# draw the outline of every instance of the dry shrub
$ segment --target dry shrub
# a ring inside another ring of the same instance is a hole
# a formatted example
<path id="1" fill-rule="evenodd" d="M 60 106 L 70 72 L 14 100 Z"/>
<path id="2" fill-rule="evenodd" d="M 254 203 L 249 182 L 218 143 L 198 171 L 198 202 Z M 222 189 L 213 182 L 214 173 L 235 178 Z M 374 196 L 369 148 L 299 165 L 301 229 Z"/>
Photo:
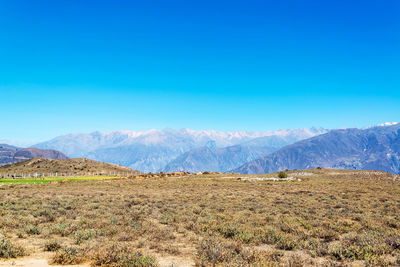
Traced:
<path id="1" fill-rule="evenodd" d="M 395 235 L 397 236 L 390 236 L 385 239 L 387 240 L 385 240 L 388 245 L 392 247 L 392 249 L 395 249 L 400 250 L 400 235 Z"/>
<path id="2" fill-rule="evenodd" d="M 44 250 L 47 251 L 56 251 L 60 249 L 62 247 L 59 241 L 57 240 L 50 240 L 46 242 L 44 246 Z"/>
<path id="3" fill-rule="evenodd" d="M 60 249 L 54 254 L 54 255 L 52 259 L 52 264 L 70 265 L 75 264 L 79 264 L 85 261 L 86 259 L 86 254 L 84 250 L 76 247 L 64 247 Z"/>
<path id="4" fill-rule="evenodd" d="M 127 246 L 118 244 L 112 244 L 112 245 L 101 249 L 95 252 L 91 266 L 102 266 L 123 267 L 127 266 L 132 267 L 149 267 L 158 266 L 158 265 L 154 257 L 143 256 L 140 251 L 135 251 Z"/>
<path id="5" fill-rule="evenodd" d="M 344 237 L 341 241 L 330 246 L 329 250 L 329 254 L 330 254 L 339 260 L 363 260 L 370 261 L 376 259 L 392 250 L 385 241 L 384 237 L 381 233 L 374 231 L 365 231 L 360 233 L 354 234 L 350 234 Z"/>
<path id="6" fill-rule="evenodd" d="M 245 248 L 237 242 L 232 242 L 212 237 L 208 237 L 201 241 L 197 251 L 195 261 L 197 266 L 237 266 L 270 266 L 279 262 L 283 254 L 277 251 L 259 251 L 252 249 Z"/>
<path id="7" fill-rule="evenodd" d="M 278 173 L 278 177 L 281 178 L 287 178 L 288 176 L 286 172 L 281 171 L 281 172 Z"/>
<path id="8" fill-rule="evenodd" d="M 25 256 L 26 254 L 26 252 L 24 248 L 20 246 L 12 244 L 8 239 L 5 239 L 4 237 L 0 239 L 0 258 L 6 258 L 4 259 L 11 258 L 15 258 L 21 256 Z"/>
<path id="9" fill-rule="evenodd" d="M 38 235 L 42 232 L 41 231 L 37 226 L 33 225 L 28 225 L 30 226 L 27 226 L 25 231 L 26 231 L 27 234 L 32 235 Z"/>
<path id="10" fill-rule="evenodd" d="M 92 229 L 85 229 L 83 230 L 79 230 L 74 233 L 75 238 L 75 242 L 78 246 L 79 245 L 83 242 L 92 238 L 96 236 L 96 231 Z"/>

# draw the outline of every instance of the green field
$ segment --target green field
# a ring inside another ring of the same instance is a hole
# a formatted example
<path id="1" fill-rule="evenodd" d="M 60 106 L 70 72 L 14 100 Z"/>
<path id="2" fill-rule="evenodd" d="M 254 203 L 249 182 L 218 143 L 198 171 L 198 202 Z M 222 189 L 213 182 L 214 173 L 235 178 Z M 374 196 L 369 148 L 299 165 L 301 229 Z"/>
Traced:
<path id="1" fill-rule="evenodd" d="M 8 178 L 0 179 L 0 185 L 9 184 L 48 184 L 52 182 L 71 181 L 86 181 L 99 180 L 114 179 L 118 179 L 121 177 L 113 176 L 78 176 L 74 177 L 55 177 L 33 178 L 22 178 L 12 179 Z"/>

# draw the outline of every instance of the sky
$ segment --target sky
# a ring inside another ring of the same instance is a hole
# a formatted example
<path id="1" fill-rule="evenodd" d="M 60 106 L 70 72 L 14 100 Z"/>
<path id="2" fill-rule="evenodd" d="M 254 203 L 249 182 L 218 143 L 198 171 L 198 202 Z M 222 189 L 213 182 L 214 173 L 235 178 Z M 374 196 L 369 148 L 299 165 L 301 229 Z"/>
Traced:
<path id="1" fill-rule="evenodd" d="M 400 121 L 400 0 L 373 1 L 365 0 L 305 1 L 234 1 L 150 1 L 46 1 L 0 0 L 0 100 L 1 106 L 0 139 L 34 143 L 67 133 L 120 130 L 141 130 L 171 128 L 214 129 L 224 131 L 259 131 L 310 127 L 314 126 L 328 128 L 363 127 L 389 121 Z"/>

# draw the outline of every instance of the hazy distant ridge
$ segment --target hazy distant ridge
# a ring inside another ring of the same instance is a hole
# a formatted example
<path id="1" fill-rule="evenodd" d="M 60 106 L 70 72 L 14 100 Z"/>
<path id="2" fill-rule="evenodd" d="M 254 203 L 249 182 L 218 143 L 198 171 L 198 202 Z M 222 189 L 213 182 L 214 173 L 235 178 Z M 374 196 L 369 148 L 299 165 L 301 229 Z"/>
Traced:
<path id="1" fill-rule="evenodd" d="M 222 148 L 211 148 L 207 146 L 202 147 L 191 150 L 183 154 L 168 164 L 163 170 L 165 172 L 186 171 L 191 172 L 208 171 L 225 172 L 245 163 L 269 154 L 277 150 L 277 148 L 271 147 L 262 147 L 243 145 L 236 145 Z"/>
<path id="2" fill-rule="evenodd" d="M 51 149 L 26 148 L 21 148 L 4 144 L 0 144 L 0 165 L 11 164 L 17 162 L 23 161 L 37 157 L 40 157 L 46 159 L 56 159 L 65 160 L 69 158 L 62 153 L 58 151 Z"/>
<path id="3" fill-rule="evenodd" d="M 313 128 L 309 129 L 301 129 L 258 132 L 224 132 L 212 130 L 201 130 L 179 129 L 152 130 L 139 132 L 133 131 L 94 132 L 87 134 L 71 134 L 57 137 L 51 140 L 35 145 L 35 147 L 56 149 L 61 151 L 72 157 L 86 157 L 95 160 L 118 164 L 143 171 L 158 171 L 163 169 L 170 163 L 186 152 L 205 146 L 210 141 L 215 142 L 216 148 L 220 148 L 243 144 L 247 147 L 251 146 L 255 150 L 262 149 L 268 147 L 276 149 L 303 139 L 327 132 L 327 130 L 319 128 Z M 255 155 L 264 156 L 259 152 L 249 153 Z M 236 167 L 244 162 L 238 161 Z M 249 161 L 255 158 L 249 157 Z M 238 157 L 247 157 L 244 155 Z M 222 165 L 229 166 L 224 163 Z"/>

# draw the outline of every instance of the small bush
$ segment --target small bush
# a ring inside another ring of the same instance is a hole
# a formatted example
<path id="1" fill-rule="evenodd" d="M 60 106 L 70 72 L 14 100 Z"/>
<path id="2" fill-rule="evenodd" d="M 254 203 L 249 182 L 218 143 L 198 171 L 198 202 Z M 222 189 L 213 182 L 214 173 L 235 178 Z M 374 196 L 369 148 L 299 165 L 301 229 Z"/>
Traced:
<path id="1" fill-rule="evenodd" d="M 369 232 L 363 232 L 355 234 L 351 234 L 345 237 L 341 242 L 330 247 L 329 252 L 332 256 L 339 260 L 344 260 L 348 259 L 353 260 L 370 260 L 377 257 L 381 256 L 390 251 L 390 249 L 380 233 L 371 231 Z"/>
<path id="2" fill-rule="evenodd" d="M 96 235 L 96 231 L 92 229 L 87 229 L 83 230 L 77 231 L 74 233 L 76 244 L 79 245 L 84 241 L 88 240 L 92 238 Z"/>
<path id="3" fill-rule="evenodd" d="M 72 232 L 76 230 L 76 226 L 69 224 L 71 223 L 67 223 L 63 222 L 65 223 L 57 223 L 51 226 L 50 233 L 59 235 L 63 237 L 69 236 Z"/>
<path id="4" fill-rule="evenodd" d="M 47 251 L 57 251 L 61 248 L 61 244 L 56 240 L 49 240 L 51 241 L 47 241 L 44 246 L 44 250 Z"/>
<path id="5" fill-rule="evenodd" d="M 278 175 L 279 178 L 287 178 L 288 176 L 286 172 L 279 172 Z"/>
<path id="6" fill-rule="evenodd" d="M 17 237 L 20 238 L 24 238 L 25 236 L 23 232 L 21 231 L 20 230 L 17 234 Z"/>
<path id="7" fill-rule="evenodd" d="M 15 258 L 17 257 L 26 255 L 25 251 L 22 247 L 13 245 L 9 240 L 3 238 L 1 239 L 0 240 L 0 258 L 6 258 L 4 259 L 11 258 Z"/>
<path id="8" fill-rule="evenodd" d="M 104 266 L 123 267 L 127 266 L 132 267 L 154 267 L 158 265 L 154 257 L 143 256 L 140 252 L 136 251 L 136 252 L 129 248 L 127 245 L 123 245 L 114 244 L 98 251 L 97 251 L 93 257 L 93 262 L 92 260 L 91 266 Z"/>
<path id="9" fill-rule="evenodd" d="M 58 264 L 65 265 L 69 264 L 73 265 L 74 264 L 78 264 L 83 262 L 85 258 L 84 259 L 85 254 L 84 251 L 78 248 L 72 247 L 64 247 L 60 249 L 59 249 L 53 257 L 52 262 L 54 264 Z"/>
<path id="10" fill-rule="evenodd" d="M 27 227 L 26 230 L 25 230 L 27 234 L 32 235 L 39 235 L 41 233 L 40 229 L 39 229 L 35 226 L 33 225 L 31 225 Z"/>
<path id="11" fill-rule="evenodd" d="M 400 250 L 400 235 L 396 236 L 391 236 L 386 238 L 386 242 L 390 247 L 391 245 L 392 249 L 396 249 Z"/>
<path id="12" fill-rule="evenodd" d="M 296 248 L 298 246 L 297 241 L 294 236 L 290 235 L 283 234 L 279 240 L 277 241 L 276 246 L 278 249 L 285 250 L 292 250 Z"/>
<path id="13" fill-rule="evenodd" d="M 201 242 L 196 255 L 197 264 L 201 266 L 210 265 L 212 264 L 214 266 L 223 263 L 232 262 L 234 257 L 238 255 L 242 249 L 240 245 L 232 243 L 224 242 L 222 240 L 218 240 L 213 238 L 207 238 Z"/>
<path id="14" fill-rule="evenodd" d="M 273 250 L 266 252 L 244 248 L 239 242 L 231 242 L 226 240 L 209 237 L 203 240 L 198 248 L 195 260 L 196 262 L 196 266 L 277 266 L 283 254 L 279 251 Z"/>
<path id="15" fill-rule="evenodd" d="M 43 222 L 54 222 L 56 220 L 57 216 L 56 212 L 50 209 L 50 208 L 46 208 L 39 213 L 39 214 L 42 218 Z"/>

